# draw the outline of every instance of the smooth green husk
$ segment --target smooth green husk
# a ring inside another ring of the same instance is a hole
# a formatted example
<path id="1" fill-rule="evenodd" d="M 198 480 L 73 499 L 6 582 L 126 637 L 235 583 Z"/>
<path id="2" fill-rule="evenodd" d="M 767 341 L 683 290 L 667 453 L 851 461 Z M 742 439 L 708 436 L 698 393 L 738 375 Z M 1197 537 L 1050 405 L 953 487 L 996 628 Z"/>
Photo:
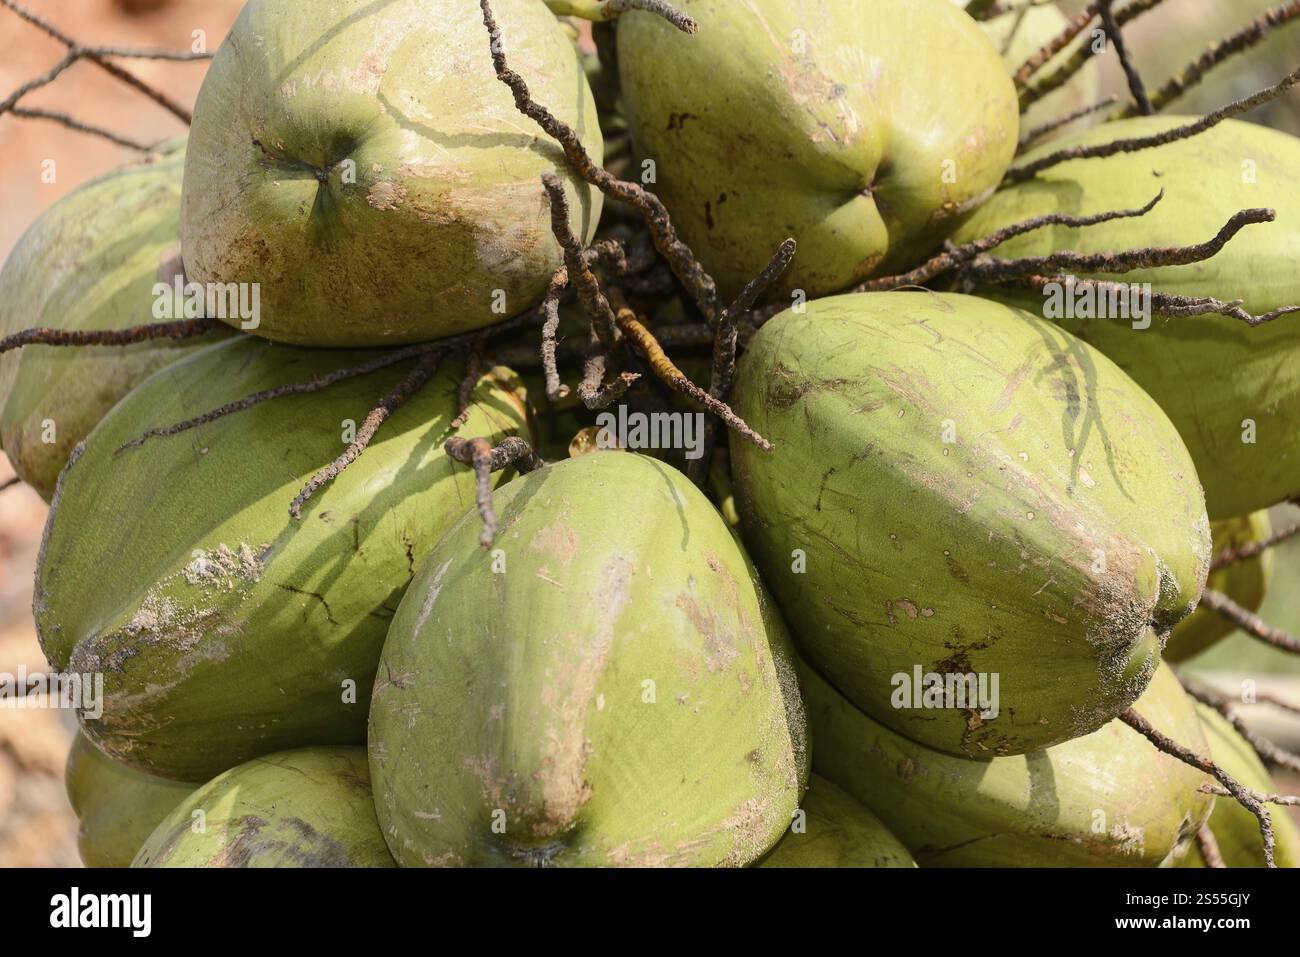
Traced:
<path id="1" fill-rule="evenodd" d="M 804 813 L 803 831 L 792 829 L 758 866 L 773 868 L 911 868 L 917 866 L 910 853 L 866 807 L 827 779 L 813 774 L 800 808 Z"/>
<path id="2" fill-rule="evenodd" d="M 1048 213 L 1084 215 L 1142 207 L 1163 189 L 1166 197 L 1146 216 L 1080 229 L 1048 228 L 1014 239 L 995 250 L 1002 257 L 1040 256 L 1067 249 L 1088 253 L 1205 243 L 1241 210 L 1264 207 L 1276 209 L 1275 223 L 1247 226 L 1209 261 L 1184 266 L 1147 269 L 1099 278 L 1128 283 L 1152 283 L 1154 291 L 1243 301 L 1244 308 L 1257 315 L 1300 302 L 1300 286 L 1294 265 L 1300 253 L 1300 139 L 1232 119 L 1198 136 L 1156 148 L 1098 159 L 1068 161 L 1041 173 L 1033 180 L 1000 191 L 974 213 L 953 238 L 965 243 L 1017 222 Z M 1164 408 L 1184 438 L 1206 491 L 1209 516 L 1216 521 L 1248 514 L 1300 494 L 1300 454 L 1294 447 L 1294 423 L 1300 416 L 1300 324 L 1290 315 L 1254 329 L 1232 316 L 1153 317 L 1150 329 L 1134 329 L 1132 320 L 1109 318 L 1055 318 L 1057 322 L 1110 357 Z M 1164 116 L 1116 121 L 1051 144 L 1024 157 L 1027 162 L 1048 151 L 1154 134 L 1191 121 L 1190 117 Z M 1043 315 L 1045 297 L 990 289 L 984 291 Z"/>
<path id="3" fill-rule="evenodd" d="M 1051 323 L 995 303 L 966 296 L 902 292 L 833 297 L 778 316 L 761 328 L 740 364 L 734 397 L 736 412 L 777 447 L 769 454 L 732 435 L 731 450 L 737 502 L 752 552 L 804 655 L 873 718 L 934 748 L 977 756 L 1024 753 L 1095 731 L 1138 697 L 1151 677 L 1168 630 L 1196 606 L 1209 562 L 1209 537 L 1201 490 L 1186 450 L 1163 412 L 1108 359 Z M 919 667 L 923 675 L 975 674 L 998 680 L 999 711 L 956 701 L 938 709 L 892 699 Z"/>
<path id="4" fill-rule="evenodd" d="M 97 749 L 83 733 L 75 737 L 66 765 L 65 784 L 70 803 L 79 820 L 78 847 L 82 861 L 88 867 L 127 868 L 158 824 L 195 788 L 191 785 L 141 773 L 110 758 Z"/>
<path id="5" fill-rule="evenodd" d="M 1205 587 L 1226 595 L 1239 605 L 1253 612 L 1259 611 L 1272 578 L 1274 560 L 1271 548 L 1253 558 L 1240 561 L 1210 573 Z M 1209 608 L 1198 608 L 1186 619 L 1175 627 L 1164 650 L 1164 659 L 1173 662 L 1181 662 L 1198 654 L 1233 632 L 1237 626 Z M 1264 541 L 1273 534 L 1267 509 L 1249 515 L 1212 524 L 1212 555 L 1216 556 L 1227 549 Z"/>
<path id="6" fill-rule="evenodd" d="M 951 756 L 920 745 L 880 725 L 850 703 L 801 660 L 799 669 L 814 747 L 814 769 L 869 807 L 912 852 L 921 866 L 992 867 L 1141 867 L 1172 863 L 1185 853 L 1197 830 L 1209 818 L 1215 799 L 1198 789 L 1211 780 L 1202 773 L 1162 753 L 1117 720 L 1084 737 L 1029 754 L 980 760 Z M 1193 704 L 1167 666 L 1162 666 L 1134 708 L 1159 730 L 1202 754 L 1207 746 Z"/>
<path id="7" fill-rule="evenodd" d="M 1264 794 L 1276 794 L 1280 791 L 1252 747 L 1223 716 L 1209 706 L 1197 702 L 1196 707 L 1209 748 L 1208 754 L 1217 765 L 1240 783 Z M 1258 819 L 1232 797 L 1217 797 L 1209 823 L 1225 865 L 1232 868 L 1264 868 L 1262 836 Z M 1274 857 L 1278 867 L 1293 868 L 1300 867 L 1300 832 L 1286 807 L 1273 805 L 1269 810 L 1275 837 Z M 1207 866 L 1198 847 L 1193 847 L 1182 866 Z"/>
<path id="8" fill-rule="evenodd" d="M 0 271 L 0 337 L 34 327 L 74 331 L 123 329 L 154 322 L 154 283 L 170 280 L 169 263 L 178 254 L 181 180 L 185 151 L 184 136 L 165 143 L 154 155 L 88 182 L 52 205 L 24 232 Z M 162 340 L 132 345 L 70 348 L 32 345 L 0 355 L 0 443 L 17 474 L 48 500 L 70 452 L 118 400 L 154 371 L 212 340 L 211 335 L 202 340 Z"/>
<path id="9" fill-rule="evenodd" d="M 999 183 L 1014 154 L 1019 128 L 1017 96 L 996 49 L 972 20 L 945 0 L 682 0 L 677 6 L 700 23 L 697 36 L 685 36 L 657 16 L 640 11 L 622 15 L 617 24 L 618 58 L 626 113 L 639 154 L 655 162 L 653 190 L 665 201 L 679 230 L 730 298 L 759 273 L 783 240 L 793 235 L 800 245 L 797 258 L 772 288 L 781 295 L 800 288 L 810 298 L 844 290 L 860 279 L 907 264 L 939 244 L 963 208 Z"/>
<path id="10" fill-rule="evenodd" d="M 203 351 L 149 378 L 103 419 L 61 477 L 38 568 L 33 611 L 45 655 L 60 669 L 104 673 L 103 717 L 82 724 L 100 748 L 138 769 L 182 780 L 201 781 L 259 754 L 307 745 L 363 742 L 369 693 L 389 620 L 423 555 L 474 500 L 474 474 L 447 457 L 442 446 L 457 408 L 463 365 L 446 361 L 432 381 L 385 420 L 367 451 L 305 505 L 301 522 L 290 519 L 289 504 L 308 478 L 342 452 L 353 425 L 411 369 L 408 363 L 306 394 L 278 397 L 193 430 L 117 451 L 148 428 L 179 422 L 255 392 L 300 381 L 371 358 L 374 354 L 293 349 L 245 336 Z M 516 396 L 496 385 L 495 373 L 480 380 L 463 434 L 498 439 L 508 433 L 527 434 Z"/>
<path id="11" fill-rule="evenodd" d="M 281 752 L 258 758 L 227 771 L 194 792 L 158 825 L 131 865 L 135 867 L 241 868 L 246 867 L 395 867 L 381 835 L 375 815 L 365 749 L 360 747 L 316 747 Z"/>
<path id="12" fill-rule="evenodd" d="M 403 866 L 701 866 L 750 864 L 774 845 L 790 822 L 808 775 L 803 716 L 785 631 L 748 560 L 716 511 L 683 474 L 660 462 L 630 453 L 603 450 L 548 466 L 499 489 L 494 499 L 501 526 L 491 553 L 478 548 L 481 520 L 470 510 L 432 551 L 398 610 L 385 645 L 373 700 L 369 742 L 379 818 L 393 854 Z"/>
<path id="13" fill-rule="evenodd" d="M 488 39 L 477 5 L 458 0 L 249 0 L 213 61 L 196 103 L 185 175 L 182 223 L 186 272 L 195 282 L 260 282 L 261 322 L 256 334 L 287 342 L 326 346 L 376 345 L 436 338 L 490 325 L 538 303 L 561 260 L 541 176 L 552 171 L 565 181 L 574 232 L 590 240 L 600 215 L 602 196 L 571 174 L 559 146 L 517 111 L 510 91 L 495 78 Z M 603 147 L 596 109 L 573 44 L 554 16 L 538 0 L 496 0 L 493 6 L 510 66 L 525 78 L 535 98 L 575 129 L 599 166 Z"/>

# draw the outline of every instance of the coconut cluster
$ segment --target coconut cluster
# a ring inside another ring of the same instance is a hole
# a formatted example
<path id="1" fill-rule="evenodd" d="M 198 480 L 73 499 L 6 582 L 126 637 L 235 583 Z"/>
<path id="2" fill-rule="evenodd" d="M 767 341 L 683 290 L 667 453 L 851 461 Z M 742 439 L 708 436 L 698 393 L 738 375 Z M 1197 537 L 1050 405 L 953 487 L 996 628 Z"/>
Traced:
<path id="1" fill-rule="evenodd" d="M 52 502 L 33 599 L 40 643 L 55 669 L 102 682 L 102 698 L 84 709 L 68 777 L 87 862 L 118 866 L 1151 866 L 1204 863 L 1209 840 L 1230 865 L 1300 863 L 1300 831 L 1249 802 L 1278 790 L 1236 728 L 1192 697 L 1171 668 L 1231 630 L 1201 603 L 1206 587 L 1248 613 L 1261 605 L 1271 572 L 1267 508 L 1300 494 L 1288 423 L 1298 416 L 1293 243 L 1300 142 L 1225 116 L 1192 135 L 1196 117 L 1148 116 L 1098 123 L 1096 63 L 1033 104 L 1033 125 L 1079 114 L 1028 139 L 1019 69 L 1041 49 L 1068 60 L 1071 22 L 1050 6 L 979 22 L 951 0 L 681 0 L 677 3 L 557 0 L 249 0 L 209 68 L 187 137 L 70 195 L 33 224 L 0 274 L 0 332 L 34 343 L 0 357 L 0 440 L 18 472 Z M 1219 763 L 1209 776 L 1162 740 Z M 1243 802 L 1213 794 L 1228 779 L 1247 789 Z"/>

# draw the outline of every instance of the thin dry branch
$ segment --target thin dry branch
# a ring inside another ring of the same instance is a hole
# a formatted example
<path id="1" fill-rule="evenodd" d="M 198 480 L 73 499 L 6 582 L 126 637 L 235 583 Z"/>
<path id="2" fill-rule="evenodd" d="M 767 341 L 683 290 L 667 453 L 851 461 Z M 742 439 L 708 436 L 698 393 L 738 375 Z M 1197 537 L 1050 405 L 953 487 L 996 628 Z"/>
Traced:
<path id="1" fill-rule="evenodd" d="M 0 353 L 29 345 L 41 345 L 61 347 L 78 346 L 121 346 L 160 339 L 185 339 L 207 334 L 222 325 L 219 320 L 203 318 L 149 324 L 117 330 L 71 330 L 43 327 L 28 329 L 0 339 Z"/>
<path id="2" fill-rule="evenodd" d="M 1139 209 L 1112 211 L 1086 216 L 1077 216 L 1060 213 L 1047 214 L 1007 226 L 990 235 L 961 246 L 950 246 L 921 265 L 906 273 L 866 281 L 855 288 L 854 292 L 887 291 L 907 286 L 919 286 L 949 271 L 972 261 L 1014 238 L 1051 226 L 1082 228 L 1128 218 L 1137 218 L 1148 214 L 1166 196 L 1163 189 L 1148 203 Z"/>
<path id="3" fill-rule="evenodd" d="M 393 412 L 417 393 L 435 373 L 441 354 L 437 352 L 429 352 L 422 355 L 411 371 L 388 392 L 368 414 L 358 430 L 354 440 L 340 456 L 313 476 L 293 500 L 289 509 L 291 517 L 295 520 L 301 519 L 301 507 L 323 486 L 332 481 L 365 451 L 380 426 Z"/>
<path id="4" fill-rule="evenodd" d="M 1139 72 L 1130 55 L 1124 39 L 1122 27 L 1117 23 L 1113 8 L 1115 0 L 1098 0 L 1098 10 L 1107 38 L 1113 48 L 1125 74 L 1129 89 L 1139 112 L 1143 115 L 1151 115 L 1154 111 Z"/>
<path id="5" fill-rule="evenodd" d="M 1209 571 L 1213 572 L 1236 563 L 1252 559 L 1300 534 L 1300 523 L 1296 523 L 1274 533 L 1264 540 L 1247 542 L 1237 547 L 1226 548 L 1214 557 Z"/>
<path id="6" fill-rule="evenodd" d="M 1022 136 L 1017 147 L 1018 154 L 1031 148 L 1054 132 L 1078 120 L 1095 113 L 1100 112 L 1117 103 L 1119 99 L 1118 95 L 1111 95 L 1096 103 L 1081 107 L 1053 120 L 1031 129 Z"/>
<path id="7" fill-rule="evenodd" d="M 1227 695 L 1187 676 L 1184 671 L 1178 670 L 1177 675 L 1187 694 L 1218 712 L 1247 742 L 1263 761 L 1295 771 L 1300 771 L 1300 757 L 1282 748 L 1253 730 L 1236 711 L 1236 702 Z"/>
<path id="8" fill-rule="evenodd" d="M 1213 611 L 1254 637 L 1281 650 L 1300 655 L 1300 639 L 1267 624 L 1258 615 L 1239 605 L 1226 595 L 1212 589 L 1206 589 L 1202 594 L 1199 604 Z"/>
<path id="9" fill-rule="evenodd" d="M 1240 804 L 1254 815 L 1259 822 L 1266 866 L 1276 868 L 1274 856 L 1275 838 L 1271 818 L 1267 809 L 1256 792 L 1242 785 L 1210 759 L 1198 755 L 1173 740 L 1154 727 L 1132 707 L 1120 714 L 1120 720 L 1139 733 L 1159 750 L 1215 778 Z"/>
<path id="10" fill-rule="evenodd" d="M 1215 869 L 1227 868 L 1216 840 L 1207 823 L 1200 827 L 1196 835 L 1197 844 L 1207 867 Z M 1231 795 L 1226 789 L 1218 788 L 1223 791 L 1224 795 Z"/>
<path id="11" fill-rule="evenodd" d="M 1276 212 L 1270 209 L 1247 209 L 1234 214 L 1215 236 L 1202 243 L 1178 247 L 1147 247 L 1117 252 L 1083 253 L 1066 250 L 1043 256 L 1006 259 L 983 254 L 963 266 L 961 273 L 963 281 L 974 283 L 996 283 L 1044 273 L 1061 271 L 1118 274 L 1139 270 L 1193 264 L 1213 258 L 1246 226 L 1276 221 Z"/>
<path id="12" fill-rule="evenodd" d="M 1102 158 L 1154 148 L 1196 136 L 1213 128 L 1226 120 L 1248 112 L 1277 98 L 1300 82 L 1300 70 L 1296 70 L 1273 86 L 1236 101 L 1193 122 L 1148 136 L 1117 139 L 1106 143 L 1071 147 L 1048 154 L 1032 162 L 1010 168 L 1002 184 L 1007 185 L 1028 180 L 1045 170 L 1071 160 Z"/>
<path id="13" fill-rule="evenodd" d="M 1092 3 L 1072 19 L 1061 32 L 1032 55 L 1015 73 L 1013 77 L 1016 87 L 1023 87 L 1044 66 L 1067 47 L 1090 24 L 1097 14 L 1097 3 Z"/>
<path id="14" fill-rule="evenodd" d="M 1020 107 L 1022 113 L 1039 100 L 1064 85 L 1088 63 L 1099 52 L 1092 43 L 1083 43 L 1078 46 L 1067 60 L 1057 69 L 1037 84 L 1023 89 L 1020 95 Z M 1115 14 L 1116 25 L 1121 29 L 1129 23 L 1160 5 L 1164 0 L 1134 0 Z"/>

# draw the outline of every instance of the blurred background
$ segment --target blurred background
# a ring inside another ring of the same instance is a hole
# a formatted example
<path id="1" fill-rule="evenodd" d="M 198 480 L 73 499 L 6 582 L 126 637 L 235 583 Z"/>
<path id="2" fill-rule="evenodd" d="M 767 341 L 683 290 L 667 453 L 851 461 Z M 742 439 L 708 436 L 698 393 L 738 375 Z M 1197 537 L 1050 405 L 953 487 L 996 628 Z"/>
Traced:
<path id="1" fill-rule="evenodd" d="M 75 726 L 69 714 L 54 710 L 0 710 L 0 866 L 77 866 L 76 824 L 63 791 L 63 766 Z M 136 157 L 138 152 L 46 121 L 0 115 L 0 260 L 44 209 L 80 184 Z M 22 0 L 25 6 L 83 44 L 190 49 L 199 30 L 210 51 L 216 49 L 242 5 L 242 0 Z M 0 494 L 0 672 L 47 669 L 33 632 L 30 606 L 33 571 L 47 508 L 35 493 L 22 485 Z M 1282 0 L 1168 0 L 1125 31 L 1148 86 L 1156 87 L 1206 47 Z M 182 124 L 165 109 L 84 61 L 23 101 L 23 105 L 66 113 L 140 141 L 153 143 L 181 132 Z M 1266 44 L 1212 73 L 1207 82 L 1175 105 L 1177 112 L 1203 112 L 1271 84 L 1300 65 L 1300 22 L 1277 31 Z M 1300 700 L 1300 657 L 1289 656 L 1237 634 L 1196 661 L 1231 691 L 1246 677 L 1259 682 L 1261 690 L 1275 685 L 1288 688 L 1291 700 Z M 0 6 L 0 98 L 57 63 L 65 50 L 60 44 Z M 1279 549 L 1273 587 L 1261 615 L 1273 625 L 1300 634 L 1300 539 Z M 207 64 L 132 59 L 127 68 L 191 108 Z M 1293 94 L 1246 118 L 1300 135 L 1300 94 Z M 1300 719 L 1257 710 L 1253 717 L 1280 744 L 1300 751 Z M 1111 56 L 1103 57 L 1107 88 L 1118 94 L 1126 91 L 1123 75 Z M 1300 518 L 1300 510 L 1287 508 L 1275 514 L 1275 528 Z M 54 182 L 42 182 L 41 171 L 47 159 L 57 164 Z M 1063 0 L 1061 7 L 1071 14 L 1085 7 L 1085 0 Z M 13 474 L 0 454 L 0 481 Z"/>

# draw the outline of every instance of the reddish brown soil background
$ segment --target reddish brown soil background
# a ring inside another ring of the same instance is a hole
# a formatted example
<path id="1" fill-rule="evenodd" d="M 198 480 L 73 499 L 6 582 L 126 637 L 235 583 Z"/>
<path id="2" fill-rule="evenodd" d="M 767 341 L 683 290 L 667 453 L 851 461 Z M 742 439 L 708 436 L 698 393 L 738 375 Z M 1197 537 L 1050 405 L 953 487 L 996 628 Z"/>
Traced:
<path id="1" fill-rule="evenodd" d="M 63 793 L 63 764 L 74 726 L 66 715 L 56 711 L 0 709 L 0 866 L 76 865 L 75 822 Z M 81 183 L 135 157 L 135 152 L 45 121 L 24 120 L 0 115 L 0 259 L 45 208 Z M 27 6 L 79 41 L 90 44 L 190 49 L 196 29 L 204 31 L 208 49 L 216 49 L 242 5 L 241 0 L 25 0 Z M 16 487 L 0 497 L 0 672 L 47 667 L 35 639 L 30 612 L 31 580 L 46 507 L 31 490 Z M 73 67 L 54 84 L 24 100 L 26 106 L 60 111 L 142 141 L 158 141 L 184 129 L 171 114 L 85 61 Z M 1277 0 L 1169 0 L 1165 7 L 1140 22 L 1130 41 L 1148 78 L 1158 81 L 1198 53 L 1204 44 L 1274 4 Z M 1272 82 L 1300 62 L 1300 26 L 1293 26 L 1245 65 L 1229 68 L 1179 105 L 1185 111 L 1209 109 Z M 6 10 L 0 8 L 0 98 L 26 80 L 45 71 L 62 57 L 63 47 Z M 205 65 L 133 60 L 128 68 L 190 107 L 205 73 Z M 1300 100 L 1292 96 L 1251 118 L 1293 132 L 1300 132 Z M 41 182 L 42 163 L 51 159 L 56 163 L 55 183 Z M 1107 60 L 1108 81 L 1115 91 L 1122 90 L 1122 74 Z M 0 480 L 12 473 L 0 456 Z M 1287 580 L 1277 586 L 1295 594 L 1295 582 Z M 1300 628 L 1300 621 L 1275 621 L 1279 626 Z M 1300 570 L 1300 559 L 1289 570 Z"/>

